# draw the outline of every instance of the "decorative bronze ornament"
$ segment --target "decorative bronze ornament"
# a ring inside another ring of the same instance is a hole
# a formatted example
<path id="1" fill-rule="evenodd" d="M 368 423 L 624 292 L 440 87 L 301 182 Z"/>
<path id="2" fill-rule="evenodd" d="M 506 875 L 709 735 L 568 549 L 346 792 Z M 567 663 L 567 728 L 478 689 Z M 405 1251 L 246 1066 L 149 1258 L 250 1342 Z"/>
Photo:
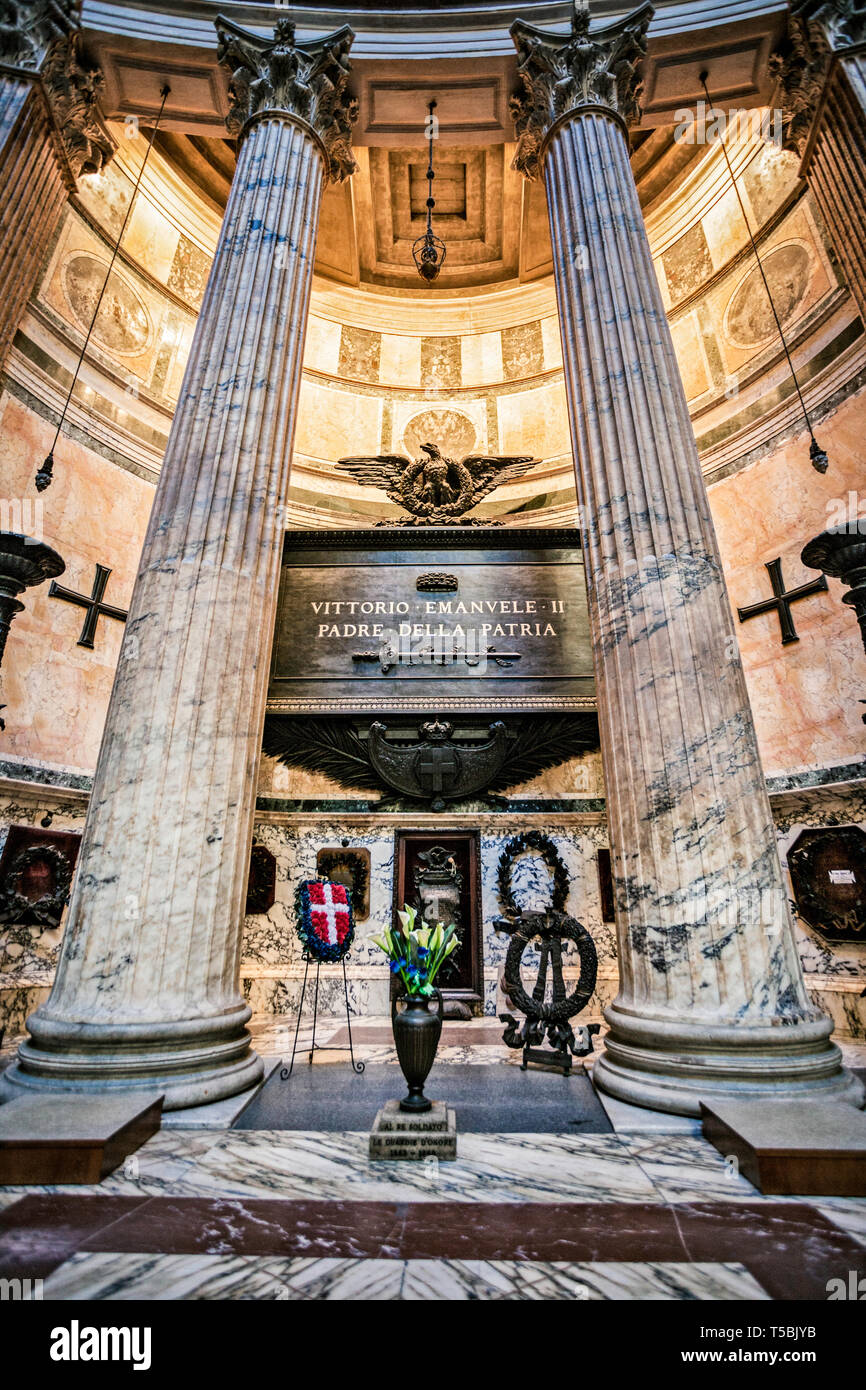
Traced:
<path id="1" fill-rule="evenodd" d="M 335 716 L 267 716 L 262 749 L 286 766 L 323 774 L 345 788 L 376 793 L 398 791 L 415 799 L 428 799 L 431 793 L 411 774 L 410 756 L 419 752 L 419 741 L 389 742 L 388 749 L 397 753 L 402 765 L 399 788 L 374 763 L 369 742 L 356 730 L 356 719 Z M 531 780 L 544 770 L 558 765 L 584 751 L 598 749 L 597 715 L 590 713 L 555 716 L 538 715 L 509 719 L 509 738 L 499 767 L 488 764 L 489 780 L 473 789 L 489 796 Z M 456 751 L 474 753 L 475 748 L 460 743 L 446 745 Z M 420 734 L 429 741 L 428 725 L 421 725 Z"/>
<path id="2" fill-rule="evenodd" d="M 458 576 L 445 572 L 429 572 L 419 576 L 416 580 L 416 590 L 422 592 L 457 592 L 459 585 Z"/>
<path id="3" fill-rule="evenodd" d="M 446 258 L 447 250 L 445 243 L 433 233 L 432 222 L 432 213 L 435 206 L 435 200 L 433 196 L 433 182 L 435 175 L 433 164 L 433 148 L 435 136 L 438 129 L 438 121 L 435 115 L 436 101 L 431 99 L 428 108 L 428 116 L 426 124 L 429 141 L 428 167 L 426 176 L 428 181 L 428 196 L 426 202 L 426 229 L 424 234 L 415 240 L 412 253 L 418 272 L 429 285 L 437 278 Z"/>
<path id="4" fill-rule="evenodd" d="M 387 726 L 377 720 L 370 726 L 367 748 L 372 767 L 387 785 L 411 797 L 429 797 L 432 811 L 442 811 L 447 800 L 465 798 L 487 786 L 504 761 L 508 750 L 509 739 L 505 724 L 498 720 L 489 726 L 490 740 L 477 746 L 452 743 L 453 728 L 450 723 L 428 723 L 420 726 L 420 741 L 406 744 L 392 742 L 387 739 Z"/>
<path id="5" fill-rule="evenodd" d="M 513 891 L 512 878 L 514 863 L 519 857 L 532 852 L 541 857 L 552 873 L 552 911 L 562 913 L 566 907 L 570 884 L 569 872 L 554 842 L 542 832 L 534 829 L 519 834 L 508 842 L 499 857 L 497 875 L 497 890 L 503 907 L 510 916 L 518 916 L 522 910 L 516 902 Z"/>
<path id="6" fill-rule="evenodd" d="M 808 542 L 801 552 L 801 562 L 808 567 L 821 570 L 824 576 L 839 578 L 850 590 L 842 596 L 842 602 L 854 609 L 857 618 L 864 649 L 866 652 L 866 515 L 852 520 L 847 524 L 829 528 Z M 866 724 L 866 713 L 861 718 Z"/>
<path id="7" fill-rule="evenodd" d="M 0 665 L 2 661 L 12 619 L 25 608 L 17 596 L 27 588 L 36 586 L 64 572 L 66 565 L 58 553 L 43 543 L 16 532 L 0 532 Z M 0 730 L 4 727 L 0 720 Z"/>
<path id="8" fill-rule="evenodd" d="M 494 920 L 494 929 L 511 934 L 505 964 L 502 985 L 508 999 L 525 1017 L 521 1027 L 513 1014 L 506 1012 L 498 1016 L 506 1026 L 502 1039 L 509 1048 L 523 1048 L 522 1070 L 532 1063 L 561 1066 L 566 1076 L 570 1073 L 572 1056 L 586 1056 L 592 1051 L 592 1035 L 598 1033 L 600 1025 L 596 1023 L 579 1028 L 577 1038 L 570 1022 L 588 1003 L 594 991 L 597 977 L 597 954 L 592 937 L 580 922 L 560 911 L 518 912 Z M 566 940 L 576 944 L 581 969 L 578 985 L 571 995 L 566 995 L 562 970 L 563 944 Z M 531 996 L 524 988 L 520 973 L 522 957 L 527 948 L 537 940 L 539 953 L 538 972 Z M 549 966 L 551 970 L 552 1000 L 545 1002 Z M 540 1048 L 546 1035 L 552 1051 Z"/>
<path id="9" fill-rule="evenodd" d="M 829 939 L 866 940 L 866 832 L 855 824 L 838 827 L 823 827 L 803 831 L 786 857 L 798 912 L 802 920 Z"/>
<path id="10" fill-rule="evenodd" d="M 828 590 L 828 585 L 824 575 L 819 579 L 786 591 L 782 571 L 781 556 L 764 564 L 769 575 L 774 597 L 745 607 L 738 607 L 737 612 L 740 623 L 772 611 L 778 612 L 782 645 L 787 645 L 800 640 L 795 628 L 791 608 L 792 603 Z"/>
<path id="11" fill-rule="evenodd" d="M 497 486 L 520 477 L 539 461 L 530 456 L 501 456 L 467 455 L 460 461 L 444 456 L 437 444 L 428 442 L 420 446 L 425 458 L 413 460 L 404 455 L 348 456 L 337 460 L 338 466 L 349 473 L 361 484 L 381 488 L 394 501 L 411 514 L 411 519 L 388 520 L 376 524 L 385 526 L 450 525 L 492 525 L 491 520 L 463 517 Z"/>
<path id="12" fill-rule="evenodd" d="M 0 893 L 0 923 L 15 925 L 33 925 L 50 928 L 58 928 L 65 907 L 69 901 L 73 864 L 68 855 L 54 845 L 42 842 L 30 845 L 17 853 L 5 873 Z M 27 876 L 41 867 L 45 890 L 37 895 L 29 895 L 23 889 Z"/>
<path id="13" fill-rule="evenodd" d="M 48 596 L 68 602 L 84 609 L 85 615 L 77 645 L 90 649 L 94 649 L 94 642 L 99 618 L 104 616 L 125 623 L 128 616 L 128 611 L 104 603 L 103 599 L 109 578 L 112 572 L 110 568 L 97 563 L 91 592 L 89 596 L 77 593 L 52 581 Z"/>

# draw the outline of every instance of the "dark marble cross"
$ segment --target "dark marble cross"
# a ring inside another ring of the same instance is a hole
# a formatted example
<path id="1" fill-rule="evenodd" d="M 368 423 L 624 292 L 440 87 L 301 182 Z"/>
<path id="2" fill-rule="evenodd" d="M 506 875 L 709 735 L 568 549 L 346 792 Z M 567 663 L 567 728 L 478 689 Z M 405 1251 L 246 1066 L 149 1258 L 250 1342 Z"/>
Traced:
<path id="1" fill-rule="evenodd" d="M 791 603 L 818 593 L 828 591 L 828 586 L 825 576 L 786 592 L 781 567 L 781 557 L 765 563 L 770 578 L 774 597 L 750 606 L 738 608 L 738 616 L 741 623 L 751 618 L 775 610 L 778 614 L 783 646 L 800 640 L 795 630 L 791 608 Z"/>
<path id="2" fill-rule="evenodd" d="M 74 604 L 87 610 L 79 639 L 77 645 L 93 649 L 98 620 L 102 616 L 109 617 L 122 622 L 126 622 L 127 612 L 103 603 L 102 599 L 112 570 L 97 563 L 91 596 L 80 595 L 52 581 L 49 591 L 49 597 L 55 597 Z"/>

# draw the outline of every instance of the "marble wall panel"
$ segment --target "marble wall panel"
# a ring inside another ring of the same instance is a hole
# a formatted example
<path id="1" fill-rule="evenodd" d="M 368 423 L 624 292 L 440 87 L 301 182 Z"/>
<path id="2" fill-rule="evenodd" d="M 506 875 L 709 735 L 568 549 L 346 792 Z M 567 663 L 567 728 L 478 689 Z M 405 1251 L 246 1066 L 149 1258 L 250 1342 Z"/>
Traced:
<path id="1" fill-rule="evenodd" d="M 687 398 L 689 402 L 697 400 L 708 392 L 713 384 L 711 372 L 696 313 L 688 313 L 677 320 L 672 326 L 673 341 Z"/>
<path id="2" fill-rule="evenodd" d="M 459 387 L 462 383 L 461 354 L 461 339 L 457 337 L 423 337 L 421 341 L 421 386 L 426 387 L 442 388 Z"/>
<path id="3" fill-rule="evenodd" d="M 556 379 L 542 387 L 499 396 L 497 400 L 497 412 L 499 428 L 499 447 L 504 454 L 532 454 L 540 459 L 571 455 L 571 440 L 568 426 L 564 382 Z"/>
<path id="4" fill-rule="evenodd" d="M 341 338 L 341 325 L 312 313 L 308 317 L 307 330 L 304 347 L 304 368 L 333 376 L 338 376 Z"/>
<path id="5" fill-rule="evenodd" d="M 200 308 L 212 262 L 211 258 L 186 236 L 180 235 L 171 263 L 167 280 L 168 287 L 196 309 Z"/>
<path id="6" fill-rule="evenodd" d="M 0 924 L 0 1033 L 4 1030 L 7 1041 L 23 1031 L 26 1017 L 47 998 L 53 978 L 65 924 L 65 914 L 60 926 L 53 929 L 17 924 Z M 11 825 L 38 826 L 49 811 L 52 815 L 51 829 L 82 832 L 86 808 L 86 798 L 48 789 L 38 792 L 23 789 L 18 796 L 13 792 L 0 796 L 0 853 L 4 845 Z"/>
<path id="7" fill-rule="evenodd" d="M 245 918 L 241 974 L 248 999 L 264 1012 L 291 1012 L 298 1002 L 303 969 L 300 946 L 295 927 L 295 894 L 299 881 L 315 876 L 316 854 L 321 848 L 341 846 L 346 839 L 352 847 L 367 847 L 371 855 L 370 918 L 356 927 L 356 940 L 346 964 L 359 1013 L 387 1013 L 388 971 L 380 951 L 370 939 L 391 922 L 394 863 L 394 822 L 358 825 L 336 819 L 331 824 L 287 816 L 285 823 L 258 823 L 255 837 L 269 848 L 277 860 L 277 893 L 270 912 Z M 599 955 L 600 975 L 599 994 L 586 1018 L 600 1017 L 601 997 L 609 995 L 616 978 L 616 951 L 613 925 L 602 923 L 596 863 L 596 848 L 607 840 L 599 818 L 597 823 L 550 831 L 573 880 L 567 908 L 592 932 Z M 484 1012 L 493 1016 L 502 1006 L 498 986 L 509 938 L 493 930 L 492 921 L 501 911 L 496 878 L 499 855 L 510 838 L 526 826 L 525 820 L 504 816 L 493 826 L 481 827 L 482 905 L 485 991 Z M 546 868 L 530 855 L 516 862 L 513 881 L 516 900 L 526 907 L 543 907 L 549 901 L 550 879 Z M 320 1005 L 325 1011 L 339 1014 L 343 1008 L 341 975 Z M 566 970 L 566 980 L 573 980 L 579 972 L 575 963 Z"/>
<path id="8" fill-rule="evenodd" d="M 361 395 L 310 377 L 303 377 L 301 383 L 295 446 L 296 453 L 319 459 L 335 460 L 344 455 L 378 454 L 381 428 L 382 402 L 378 395 Z"/>
<path id="9" fill-rule="evenodd" d="M 379 377 L 379 366 L 381 343 L 381 335 L 366 329 L 344 325 L 341 334 L 338 370 L 338 375 L 342 378 L 348 378 L 368 382 L 377 382 Z"/>
<path id="10" fill-rule="evenodd" d="M 692 227 L 663 254 L 662 262 L 672 305 L 676 305 L 695 291 L 712 274 L 713 264 L 702 225 L 699 223 Z"/>
<path id="11" fill-rule="evenodd" d="M 503 380 L 502 338 L 500 332 L 468 334 L 462 338 L 462 368 L 463 384 L 468 386 L 497 384 Z"/>
<path id="12" fill-rule="evenodd" d="M 421 337 L 411 337 L 388 333 L 382 333 L 381 338 L 380 371 L 380 381 L 391 386 L 401 386 L 416 390 L 421 384 L 421 361 L 422 341 Z"/>
<path id="13" fill-rule="evenodd" d="M 544 369 L 544 352 L 541 325 L 539 321 L 532 321 L 524 324 L 503 328 L 502 333 L 502 354 L 504 373 L 507 380 L 520 379 L 538 374 Z"/>

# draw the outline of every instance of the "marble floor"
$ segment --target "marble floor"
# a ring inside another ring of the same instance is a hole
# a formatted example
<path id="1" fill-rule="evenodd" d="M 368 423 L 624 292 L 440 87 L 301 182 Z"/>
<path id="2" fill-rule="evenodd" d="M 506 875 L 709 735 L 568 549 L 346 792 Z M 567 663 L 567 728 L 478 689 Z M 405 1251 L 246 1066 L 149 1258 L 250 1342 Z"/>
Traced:
<path id="1" fill-rule="evenodd" d="M 100 1185 L 0 1189 L 0 1277 L 40 1279 L 45 1300 L 621 1300 L 825 1300 L 828 1281 L 856 1270 L 866 1276 L 866 1199 L 764 1197 L 700 1136 L 697 1123 L 673 1119 L 661 1130 L 635 1128 L 612 1107 L 613 1134 L 460 1134 L 456 1162 L 369 1161 L 366 1133 L 232 1130 L 224 1117 L 210 1127 L 164 1128 Z M 443 1045 L 440 1063 L 503 1061 L 503 1049 L 489 1027 L 479 1027 L 477 1044 L 462 1024 L 458 1042 Z M 294 1024 L 272 1016 L 253 1022 L 255 1045 L 269 1059 L 290 1055 Z M 367 1029 L 358 1031 L 355 1054 L 364 1061 L 394 1062 L 392 1050 Z M 335 1021 L 316 1041 L 344 1040 Z M 343 1052 L 334 1052 L 316 1065 L 346 1065 Z M 856 1049 L 848 1063 L 864 1065 L 863 1049 Z"/>

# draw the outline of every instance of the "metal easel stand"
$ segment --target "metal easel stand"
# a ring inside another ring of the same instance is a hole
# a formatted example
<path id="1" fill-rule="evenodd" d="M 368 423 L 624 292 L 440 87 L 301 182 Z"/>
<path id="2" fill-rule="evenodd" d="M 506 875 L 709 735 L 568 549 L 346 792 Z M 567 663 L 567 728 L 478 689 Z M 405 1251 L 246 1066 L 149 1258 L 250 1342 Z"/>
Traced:
<path id="1" fill-rule="evenodd" d="M 290 1066 L 280 1070 L 280 1078 L 286 1080 L 291 1077 L 294 1066 L 311 957 L 305 952 L 305 970 Z M 315 1046 L 321 960 L 317 960 L 313 1017 L 313 1034 L 309 1052 L 308 1063 L 312 1066 L 314 1050 L 325 1051 L 329 1050 L 344 1051 L 344 1048 L 325 1045 Z M 349 1047 L 352 1070 L 359 1075 L 365 1071 L 365 1062 L 355 1060 L 353 1048 L 345 957 L 342 963 L 347 1024 L 349 1039 Z"/>

